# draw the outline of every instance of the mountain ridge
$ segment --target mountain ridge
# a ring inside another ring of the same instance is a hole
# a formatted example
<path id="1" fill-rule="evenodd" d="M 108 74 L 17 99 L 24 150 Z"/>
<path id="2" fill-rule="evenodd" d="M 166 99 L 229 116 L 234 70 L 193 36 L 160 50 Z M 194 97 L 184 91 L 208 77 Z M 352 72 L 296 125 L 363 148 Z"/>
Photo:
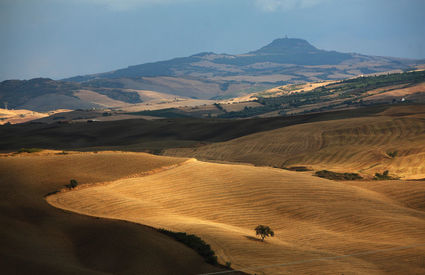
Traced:
<path id="1" fill-rule="evenodd" d="M 116 107 L 109 99 L 121 101 L 119 105 L 145 102 L 143 91 L 153 91 L 169 98 L 178 97 L 205 100 L 218 100 L 238 97 L 283 85 L 346 79 L 366 74 L 400 71 L 415 68 L 425 61 L 364 55 L 355 53 L 343 53 L 319 49 L 303 39 L 293 38 L 280 38 L 254 51 L 237 55 L 202 52 L 186 57 L 178 57 L 173 59 L 130 66 L 109 72 L 77 76 L 57 81 L 43 78 L 22 81 L 16 80 L 7 80 L 0 83 L 0 105 L 9 103 L 9 107 L 45 111 L 57 109 L 66 109 Z M 96 102 L 87 102 L 84 98 L 97 97 Z M 85 92 L 84 97 L 80 91 L 89 91 L 90 96 Z"/>
<path id="2" fill-rule="evenodd" d="M 111 79 L 123 77 L 138 77 L 179 76 L 194 77 L 194 71 L 205 78 L 205 74 L 212 73 L 216 75 L 227 76 L 232 75 L 232 71 L 226 70 L 226 68 L 217 68 L 221 65 L 226 65 L 243 67 L 258 63 L 270 62 L 279 64 L 304 65 L 316 66 L 325 65 L 337 65 L 349 59 L 360 59 L 361 62 L 368 61 L 365 59 L 378 59 L 382 62 L 386 61 L 391 69 L 399 68 L 401 67 L 405 69 L 412 60 L 388 57 L 369 56 L 355 53 L 342 53 L 335 51 L 322 50 L 317 48 L 304 39 L 294 38 L 278 38 L 265 46 L 251 52 L 233 55 L 224 53 L 220 54 L 212 52 L 203 52 L 191 55 L 187 57 L 179 57 L 171 59 L 134 65 L 108 72 L 86 75 L 80 75 L 62 80 L 71 81 L 82 82 L 98 78 L 109 78 Z M 243 73 L 259 74 L 258 70 L 247 68 L 242 68 Z M 210 62 L 217 66 L 211 66 L 211 64 L 199 64 L 199 62 Z"/>

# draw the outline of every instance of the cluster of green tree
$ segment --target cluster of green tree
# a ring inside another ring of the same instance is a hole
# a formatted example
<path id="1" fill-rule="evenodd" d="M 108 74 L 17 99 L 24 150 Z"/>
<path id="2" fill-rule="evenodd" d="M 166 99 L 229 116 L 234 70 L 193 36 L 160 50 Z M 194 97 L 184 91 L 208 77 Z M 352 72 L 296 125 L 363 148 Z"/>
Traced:
<path id="1" fill-rule="evenodd" d="M 412 71 L 414 72 L 409 72 L 389 74 L 380 75 L 376 76 L 362 77 L 347 80 L 337 83 L 318 88 L 317 89 L 327 90 L 331 90 L 339 98 L 351 99 L 344 102 L 346 104 L 353 104 L 353 99 L 357 100 L 361 99 L 365 91 L 372 90 L 389 86 L 405 84 L 410 84 L 410 85 L 425 81 L 425 71 Z"/>
<path id="2" fill-rule="evenodd" d="M 255 116 L 259 115 L 276 110 L 276 108 L 269 106 L 262 106 L 258 107 L 245 107 L 243 110 L 239 111 L 233 111 L 224 113 L 217 116 L 219 118 L 246 118 Z"/>
<path id="3" fill-rule="evenodd" d="M 342 81 L 336 84 L 331 84 L 325 87 L 331 87 L 335 85 L 342 85 L 345 89 L 356 88 L 362 88 L 373 89 L 391 85 L 403 84 L 412 83 L 412 84 L 417 83 L 423 82 L 425 79 L 425 71 L 411 71 L 409 72 L 397 73 L 389 74 L 385 74 L 374 76 L 361 77 Z"/>
<path id="4" fill-rule="evenodd" d="M 301 93 L 295 93 L 283 96 L 275 97 L 260 97 L 255 101 L 263 105 L 259 107 L 245 107 L 242 111 L 229 112 L 225 114 L 220 115 L 217 117 L 224 118 L 245 118 L 260 115 L 266 113 L 275 111 L 280 109 L 280 114 L 285 114 L 285 109 L 290 108 L 297 108 L 306 105 L 315 104 L 329 100 L 326 96 L 330 96 L 332 92 L 327 90 L 312 92 Z"/>
<path id="5" fill-rule="evenodd" d="M 124 84 L 115 79 L 94 79 L 81 84 L 85 87 L 96 88 L 124 88 Z"/>
<path id="6" fill-rule="evenodd" d="M 22 148 L 18 150 L 17 153 L 34 153 L 43 151 L 43 149 L 37 148 Z"/>
<path id="7" fill-rule="evenodd" d="M 310 92 L 304 92 L 294 93 L 282 96 L 276 97 L 269 97 L 267 98 L 263 97 L 256 100 L 261 104 L 266 106 L 270 106 L 279 107 L 284 105 L 290 107 L 298 107 L 303 105 L 319 103 L 328 99 L 326 97 L 333 94 L 333 91 L 329 89 L 324 89 L 318 88 Z"/>
<path id="8" fill-rule="evenodd" d="M 285 109 L 289 109 L 298 108 L 302 106 L 326 102 L 332 99 L 347 99 L 340 104 L 334 104 L 310 110 L 308 112 L 313 112 L 329 110 L 335 107 L 346 105 L 364 105 L 362 98 L 363 98 L 366 91 L 384 87 L 402 84 L 415 84 L 425 81 L 425 71 L 414 71 L 407 72 L 355 78 L 316 88 L 311 91 L 305 92 L 294 93 L 276 97 L 259 97 L 256 101 L 264 106 L 246 109 L 236 112 L 230 112 L 220 115 L 221 118 L 244 118 L 258 115 L 273 111 L 280 110 L 281 115 L 285 113 Z"/>
<path id="9" fill-rule="evenodd" d="M 109 80 L 93 80 L 86 83 L 82 83 L 61 81 L 57 81 L 47 78 L 36 78 L 28 80 L 7 80 L 0 83 L 0 103 L 7 102 L 9 108 L 18 108 L 34 98 L 48 94 L 63 95 L 76 98 L 74 92 L 83 89 L 89 89 L 105 95 L 113 99 L 129 103 L 139 103 L 143 102 L 138 93 L 121 89 L 123 85 L 117 81 Z"/>
<path id="10" fill-rule="evenodd" d="M 184 232 L 174 232 L 164 229 L 158 229 L 158 231 L 173 238 L 178 241 L 193 249 L 206 260 L 207 263 L 213 264 L 217 264 L 217 257 L 214 252 L 211 248 L 209 244 L 205 243 L 202 239 L 195 235 L 191 234 L 187 234 Z"/>
<path id="11" fill-rule="evenodd" d="M 58 94 L 62 95 L 73 96 L 73 91 L 80 88 L 78 84 L 53 80 L 48 78 L 36 78 L 29 80 L 7 80 L 0 83 L 0 102 L 8 102 L 8 108 L 16 108 L 21 105 L 26 103 L 29 100 L 36 97 L 47 94 Z"/>
<path id="12" fill-rule="evenodd" d="M 341 173 L 325 170 L 315 172 L 316 176 L 328 179 L 335 180 L 360 180 L 364 178 L 359 175 L 360 174 L 354 173 Z"/>
<path id="13" fill-rule="evenodd" d="M 140 97 L 138 93 L 134 92 L 129 92 L 124 90 L 116 89 L 92 89 L 95 91 L 99 93 L 107 96 L 110 98 L 128 103 L 141 103 L 143 102 Z"/>

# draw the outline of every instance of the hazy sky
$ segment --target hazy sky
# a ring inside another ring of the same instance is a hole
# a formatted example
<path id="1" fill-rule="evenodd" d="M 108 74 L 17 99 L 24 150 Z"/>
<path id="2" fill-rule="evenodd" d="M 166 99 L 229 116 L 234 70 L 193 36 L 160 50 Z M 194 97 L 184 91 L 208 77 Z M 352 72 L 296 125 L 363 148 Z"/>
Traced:
<path id="1" fill-rule="evenodd" d="M 219 53 L 243 53 L 262 47 L 277 38 L 286 36 L 306 39 L 318 48 L 346 52 L 356 52 L 373 55 L 415 58 L 425 58 L 425 1 L 421 0 L 0 0 L 0 79 L 27 79 L 40 76 L 58 79 L 76 75 L 103 72 L 138 64 L 194 54 L 205 51 L 213 51 Z"/>

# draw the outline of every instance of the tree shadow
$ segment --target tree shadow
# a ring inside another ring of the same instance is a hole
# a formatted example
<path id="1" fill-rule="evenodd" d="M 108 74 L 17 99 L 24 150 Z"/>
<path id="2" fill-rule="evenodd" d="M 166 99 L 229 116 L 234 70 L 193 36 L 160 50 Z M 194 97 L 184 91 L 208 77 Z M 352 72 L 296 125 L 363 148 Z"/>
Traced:
<path id="1" fill-rule="evenodd" d="M 249 236 L 245 236 L 246 238 L 250 240 L 260 242 L 264 242 L 260 239 L 255 237 Z"/>

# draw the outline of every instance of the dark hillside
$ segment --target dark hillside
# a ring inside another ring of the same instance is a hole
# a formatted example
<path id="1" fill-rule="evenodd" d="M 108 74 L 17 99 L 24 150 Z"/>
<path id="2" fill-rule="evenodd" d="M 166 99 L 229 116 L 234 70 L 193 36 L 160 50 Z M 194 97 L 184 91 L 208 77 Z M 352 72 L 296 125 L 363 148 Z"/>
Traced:
<path id="1" fill-rule="evenodd" d="M 35 111 L 48 111 L 58 109 L 78 109 L 101 108 L 101 106 L 97 104 L 85 101 L 74 95 L 79 90 L 89 90 L 93 92 L 101 94 L 113 99 L 128 103 L 141 103 L 142 101 L 137 93 L 124 90 L 118 84 L 105 81 L 98 83 L 94 82 L 90 82 L 86 84 L 82 84 L 73 82 L 57 81 L 47 78 L 36 78 L 28 80 L 7 80 L 0 83 L 0 104 L 7 103 L 9 109 L 29 109 Z"/>
<path id="2" fill-rule="evenodd" d="M 77 149 L 98 148 L 95 150 L 110 149 L 138 151 L 159 152 L 164 149 L 179 147 L 192 147 L 208 143 L 225 141 L 255 133 L 289 126 L 297 124 L 319 121 L 368 116 L 386 110 L 389 106 L 374 106 L 352 110 L 294 116 L 236 120 L 183 118 L 152 120 L 137 119 L 105 122 L 69 123 L 58 123 L 50 124 L 30 123 L 0 126 L 0 151 L 8 152 L 30 147 L 58 149 Z"/>

